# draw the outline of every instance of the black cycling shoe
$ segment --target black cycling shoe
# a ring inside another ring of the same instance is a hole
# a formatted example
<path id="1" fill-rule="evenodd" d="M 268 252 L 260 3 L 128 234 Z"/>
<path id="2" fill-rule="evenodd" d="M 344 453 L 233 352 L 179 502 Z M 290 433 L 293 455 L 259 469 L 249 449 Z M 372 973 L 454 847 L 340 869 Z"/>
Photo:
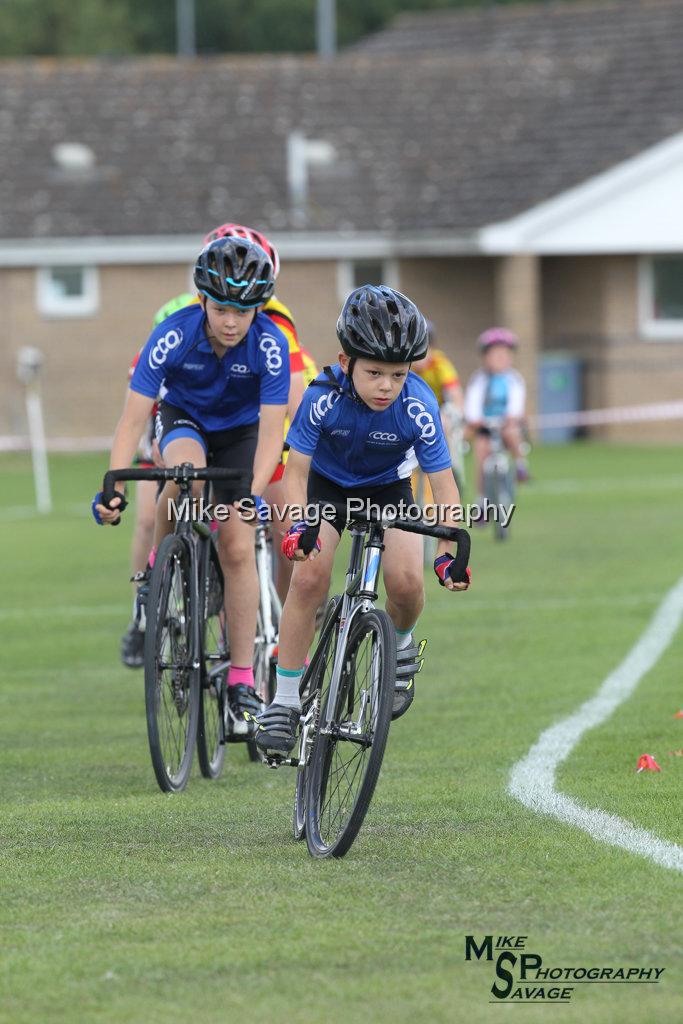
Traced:
<path id="1" fill-rule="evenodd" d="M 258 717 L 256 723 L 255 744 L 266 756 L 284 756 L 290 753 L 296 743 L 298 727 L 301 713 L 299 709 L 277 704 L 273 702 Z"/>
<path id="2" fill-rule="evenodd" d="M 262 704 L 253 687 L 246 684 L 239 684 L 227 687 L 228 694 L 226 731 L 234 741 L 246 741 L 253 735 L 255 728 L 255 716 L 262 710 Z"/>
<path id="3" fill-rule="evenodd" d="M 144 629 L 146 622 L 146 605 L 149 597 L 150 581 L 152 569 L 148 564 L 144 571 L 135 573 L 130 582 L 137 583 L 137 588 L 135 612 L 135 625 L 144 633 Z"/>
<path id="4" fill-rule="evenodd" d="M 122 638 L 120 649 L 122 663 L 129 668 L 141 668 L 144 664 L 144 652 L 145 632 L 139 629 L 136 621 L 132 621 Z"/>
<path id="5" fill-rule="evenodd" d="M 422 653 L 426 644 L 426 640 L 422 640 L 418 645 L 412 644 L 397 651 L 397 659 L 396 682 L 393 702 L 392 721 L 397 719 L 407 712 L 414 699 L 415 689 L 414 677 L 421 669 L 423 664 Z"/>

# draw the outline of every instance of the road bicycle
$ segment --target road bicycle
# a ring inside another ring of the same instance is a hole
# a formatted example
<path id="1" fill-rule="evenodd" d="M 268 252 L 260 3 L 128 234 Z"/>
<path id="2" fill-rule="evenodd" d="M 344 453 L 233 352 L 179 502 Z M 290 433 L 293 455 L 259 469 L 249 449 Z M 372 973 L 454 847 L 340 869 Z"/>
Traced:
<path id="1" fill-rule="evenodd" d="M 306 837 L 309 853 L 315 857 L 342 857 L 350 848 L 365 818 L 380 772 L 391 719 L 396 677 L 396 633 L 388 613 L 375 607 L 385 531 L 392 528 L 453 541 L 457 546 L 455 573 L 458 580 L 465 581 L 470 548 L 470 537 L 466 530 L 397 518 L 371 519 L 356 517 L 347 525 L 353 539 L 343 593 L 330 599 L 313 654 L 303 677 L 300 690 L 302 706 L 297 751 L 289 758 L 266 757 L 266 763 L 275 769 L 287 764 L 297 769 L 293 829 L 295 839 Z"/>
<path id="2" fill-rule="evenodd" d="M 103 500 L 106 505 L 113 497 L 115 481 L 137 480 L 174 481 L 181 489 L 176 502 L 178 513 L 174 531 L 160 543 L 151 573 L 146 608 L 145 651 L 145 699 L 148 737 L 153 768 L 161 790 L 174 793 L 186 788 L 195 748 L 203 777 L 217 779 L 223 768 L 226 743 L 245 740 L 231 731 L 228 711 L 227 680 L 230 657 L 224 610 L 224 579 L 210 519 L 196 516 L 191 494 L 193 481 L 244 481 L 243 471 L 185 464 L 171 468 L 109 470 L 103 481 Z M 270 573 L 270 542 L 265 525 L 256 526 L 255 547 L 260 596 L 254 652 L 255 689 L 264 707 L 275 693 L 275 669 L 273 653 L 277 642 L 281 608 Z M 251 759 L 261 758 L 251 736 L 246 740 Z"/>
<path id="3" fill-rule="evenodd" d="M 483 494 L 490 504 L 496 508 L 494 523 L 494 534 L 497 540 L 503 541 L 509 538 L 510 525 L 504 526 L 501 519 L 501 509 L 507 510 L 514 503 L 516 483 L 516 470 L 514 461 L 505 445 L 502 434 L 502 420 L 492 418 L 486 420 L 485 425 L 489 433 L 490 449 L 482 464 Z"/>

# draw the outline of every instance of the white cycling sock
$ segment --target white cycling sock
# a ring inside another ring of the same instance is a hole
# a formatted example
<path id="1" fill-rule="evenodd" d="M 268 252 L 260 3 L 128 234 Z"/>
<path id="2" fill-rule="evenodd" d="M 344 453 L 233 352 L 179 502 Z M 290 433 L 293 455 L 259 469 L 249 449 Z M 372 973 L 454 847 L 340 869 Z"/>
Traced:
<path id="1" fill-rule="evenodd" d="M 303 666 L 300 670 L 283 670 L 278 666 L 276 670 L 277 687 L 275 697 L 273 702 L 279 705 L 301 710 L 301 705 L 299 695 L 299 687 L 304 670 Z"/>
<path id="2" fill-rule="evenodd" d="M 414 627 L 407 630 L 400 630 L 395 627 L 397 644 L 397 650 L 401 650 L 411 645 L 412 639 L 412 634 Z"/>

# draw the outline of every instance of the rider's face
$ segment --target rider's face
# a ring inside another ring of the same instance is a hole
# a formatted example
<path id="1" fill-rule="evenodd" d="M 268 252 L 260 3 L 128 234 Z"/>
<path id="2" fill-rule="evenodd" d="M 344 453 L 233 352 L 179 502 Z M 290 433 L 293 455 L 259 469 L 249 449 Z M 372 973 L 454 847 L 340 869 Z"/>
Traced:
<path id="1" fill-rule="evenodd" d="M 511 367 L 513 358 L 513 352 L 508 346 L 501 344 L 496 344 L 487 348 L 483 354 L 484 367 L 491 373 L 503 373 Z"/>
<path id="2" fill-rule="evenodd" d="M 202 297 L 202 305 L 206 315 L 209 335 L 220 347 L 228 349 L 234 347 L 241 342 L 248 332 L 254 319 L 256 309 L 241 310 L 233 306 L 216 303 L 206 297 Z"/>
<path id="3" fill-rule="evenodd" d="M 398 396 L 405 383 L 410 367 L 410 363 L 390 363 L 358 358 L 355 362 L 353 369 L 353 381 L 357 394 L 374 411 L 380 411 L 389 407 Z M 340 364 L 344 372 L 348 373 L 349 357 L 342 351 L 339 355 Z"/>

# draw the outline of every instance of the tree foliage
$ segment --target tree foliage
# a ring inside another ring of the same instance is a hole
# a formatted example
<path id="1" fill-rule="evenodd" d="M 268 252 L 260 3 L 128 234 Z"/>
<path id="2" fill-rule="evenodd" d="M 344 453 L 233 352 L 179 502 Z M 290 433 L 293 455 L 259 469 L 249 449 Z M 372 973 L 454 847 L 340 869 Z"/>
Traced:
<path id="1" fill-rule="evenodd" d="M 35 56 L 110 55 L 176 52 L 176 0 L 0 0 L 0 57 Z M 197 49 L 200 54 L 231 52 L 286 52 L 309 51 L 315 49 L 316 0 L 195 0 Z M 496 4 L 514 3 L 520 0 L 337 0 L 338 45 L 345 46 L 386 25 L 399 12 L 465 7 L 490 7 Z"/>

